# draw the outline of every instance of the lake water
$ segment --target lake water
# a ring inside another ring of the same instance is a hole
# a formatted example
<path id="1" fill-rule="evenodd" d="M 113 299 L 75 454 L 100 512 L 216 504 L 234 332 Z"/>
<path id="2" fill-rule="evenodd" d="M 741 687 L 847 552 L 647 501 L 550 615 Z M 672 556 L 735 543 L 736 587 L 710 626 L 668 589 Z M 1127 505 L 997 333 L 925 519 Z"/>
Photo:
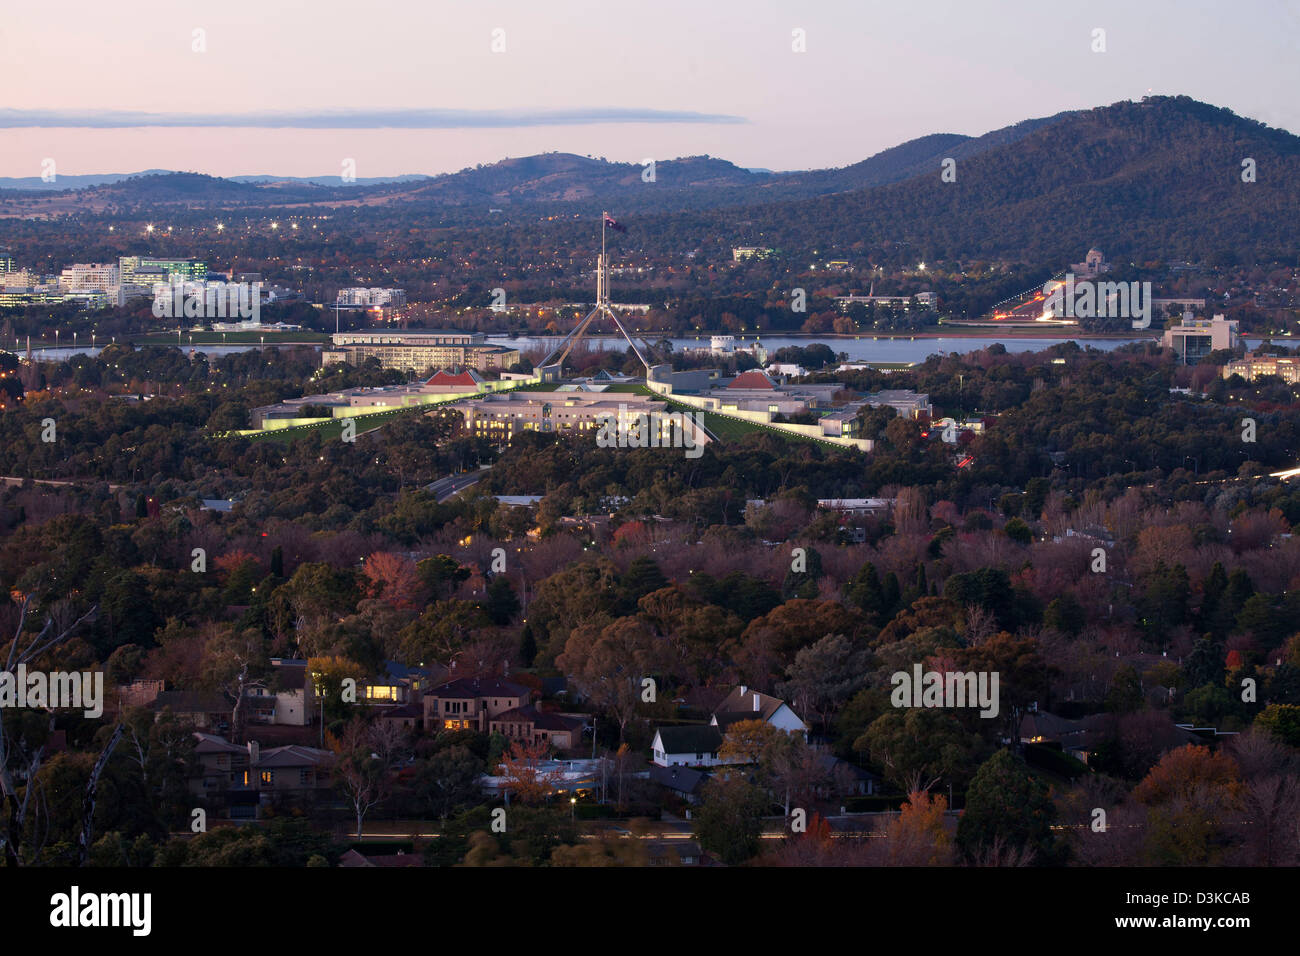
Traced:
<path id="1" fill-rule="evenodd" d="M 761 338 L 762 345 L 771 353 L 788 346 L 805 347 L 820 341 L 837 353 L 847 353 L 849 360 L 892 363 L 923 362 L 929 355 L 977 351 L 999 342 L 1010 352 L 1039 351 L 1064 342 L 1077 341 L 1081 347 L 1108 351 L 1123 345 L 1144 340 L 1136 338 L 1094 338 L 1072 339 L 1068 337 L 1033 338 L 1021 337 L 967 337 L 963 336 L 872 338 L 831 338 L 819 340 L 815 337 L 774 336 Z M 76 354 L 97 354 L 104 346 L 67 346 L 32 349 L 34 358 L 46 361 L 58 361 Z M 522 337 L 516 338 L 491 336 L 485 340 L 490 344 L 508 345 L 523 350 L 557 345 L 561 337 Z M 180 347 L 187 352 L 192 349 L 210 356 L 219 356 L 264 348 L 259 344 L 223 345 L 184 345 Z M 626 347 L 622 337 L 602 335 L 584 338 L 594 350 L 621 349 Z M 692 348 L 709 348 L 709 336 L 671 339 L 674 351 Z M 1262 339 L 1248 336 L 1245 341 L 1250 349 L 1258 346 Z M 737 338 L 737 345 L 750 346 L 755 341 L 752 337 Z M 267 345 L 265 348 L 288 348 L 297 346 Z"/>
<path id="2" fill-rule="evenodd" d="M 33 358 L 39 361 L 61 361 L 78 354 L 97 355 L 105 346 L 97 345 L 93 347 L 87 346 L 64 346 L 32 349 Z M 222 345 L 193 345 L 185 344 L 179 347 L 187 353 L 192 349 L 197 352 L 216 357 L 264 348 L 260 344 Z M 25 348 L 21 348 L 16 352 L 21 356 L 25 356 Z M 269 349 L 277 346 L 269 344 L 264 347 Z M 164 346 L 158 344 L 162 347 L 176 348 L 176 345 Z M 297 347 L 303 346 L 278 346 L 282 348 Z"/>
<path id="3" fill-rule="evenodd" d="M 830 338 L 822 340 L 812 337 L 773 336 L 761 338 L 761 342 L 770 354 L 789 346 L 805 347 L 820 341 L 838 354 L 845 353 L 850 360 L 896 363 L 922 362 L 932 354 L 976 351 L 1001 342 L 1009 352 L 1041 351 L 1053 345 L 1074 340 L 1069 338 L 979 337 L 892 337 Z M 552 346 L 559 342 L 559 337 L 488 337 L 487 342 L 523 349 Z M 1126 338 L 1087 338 L 1076 341 L 1083 347 L 1110 350 L 1142 339 Z M 594 350 L 625 349 L 626 345 L 621 336 L 590 336 L 583 340 Z M 671 339 L 674 351 L 709 347 L 710 337 L 675 338 Z M 737 346 L 752 346 L 755 339 L 751 336 L 736 339 Z"/>

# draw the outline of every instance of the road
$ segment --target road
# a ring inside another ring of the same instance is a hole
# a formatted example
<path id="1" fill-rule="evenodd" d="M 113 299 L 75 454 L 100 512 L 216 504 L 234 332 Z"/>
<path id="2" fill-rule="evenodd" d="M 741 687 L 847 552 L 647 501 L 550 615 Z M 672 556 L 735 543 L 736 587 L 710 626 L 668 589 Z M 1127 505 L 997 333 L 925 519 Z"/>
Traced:
<path id="1" fill-rule="evenodd" d="M 415 839 L 434 839 L 440 836 L 434 821 L 404 819 L 400 820 L 367 820 L 363 829 L 365 839 L 377 841 L 399 841 Z M 695 839 L 692 821 L 675 818 L 660 820 L 641 820 L 636 823 L 642 841 Z M 633 834 L 628 820 L 579 820 L 576 824 L 581 839 L 620 838 L 631 838 Z M 761 838 L 765 840 L 780 840 L 790 835 L 788 823 L 782 817 L 765 817 L 762 824 Z M 831 815 L 830 821 L 882 824 L 897 817 L 895 812 Z M 882 838 L 883 834 L 876 832 L 874 827 L 858 832 L 851 830 L 833 832 L 832 836 L 840 838 Z M 348 832 L 345 824 L 339 832 Z"/>
<path id="2" fill-rule="evenodd" d="M 451 498 L 475 484 L 484 477 L 491 467 L 440 478 L 426 486 L 424 490 L 434 493 L 437 501 L 441 503 Z"/>

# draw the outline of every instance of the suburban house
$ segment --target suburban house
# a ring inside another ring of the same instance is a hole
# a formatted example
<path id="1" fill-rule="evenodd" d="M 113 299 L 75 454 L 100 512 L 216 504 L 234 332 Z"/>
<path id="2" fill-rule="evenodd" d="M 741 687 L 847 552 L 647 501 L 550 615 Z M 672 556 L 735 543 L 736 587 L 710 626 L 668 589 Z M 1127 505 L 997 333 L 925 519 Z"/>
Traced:
<path id="1" fill-rule="evenodd" d="M 724 733 L 730 725 L 740 721 L 758 719 L 787 733 L 800 732 L 806 739 L 809 727 L 781 700 L 739 684 L 714 711 L 710 723 Z"/>
<path id="2" fill-rule="evenodd" d="M 532 704 L 502 712 L 489 718 L 490 732 L 503 734 L 509 740 L 530 743 L 544 743 L 560 750 L 573 749 L 581 743 L 583 723 L 580 719 L 553 712 L 542 711 Z"/>
<path id="3" fill-rule="evenodd" d="M 210 733 L 194 732 L 195 743 L 194 758 L 200 769 L 200 773 L 189 780 L 190 790 L 199 795 L 215 795 L 237 786 L 251 786 L 250 767 L 250 755 L 248 749 L 231 743 L 224 738 Z"/>
<path id="4" fill-rule="evenodd" d="M 332 785 L 331 770 L 335 757 L 332 751 L 298 745 L 281 746 L 262 750 L 256 742 L 249 742 L 251 768 L 256 776 L 257 786 L 261 792 L 290 793 L 304 793 L 328 788 Z"/>
<path id="5" fill-rule="evenodd" d="M 809 728 L 782 700 L 751 689 L 740 684 L 715 708 L 708 725 L 692 725 L 657 728 L 652 744 L 652 759 L 659 767 L 690 766 L 712 766 L 732 762 L 717 755 L 729 726 L 744 720 L 760 720 L 786 733 L 801 733 L 806 739 Z"/>
<path id="6" fill-rule="evenodd" d="M 215 734 L 196 732 L 194 756 L 199 771 L 189 781 L 190 791 L 196 795 L 225 802 L 230 808 L 232 817 L 255 817 L 257 805 L 270 803 L 274 796 L 301 797 L 331 788 L 332 784 L 331 770 L 335 756 L 331 751 L 296 745 L 276 747 L 263 750 L 256 741 L 241 747 Z"/>
<path id="7" fill-rule="evenodd" d="M 1046 711 L 1033 710 L 1022 716 L 1017 737 L 1021 744 L 1045 744 L 1058 747 L 1064 752 L 1087 764 L 1092 754 L 1112 733 L 1113 715 L 1104 713 L 1087 715 L 1077 719 L 1065 718 Z M 1205 739 L 1193 731 L 1190 725 L 1177 725 L 1166 713 L 1163 725 L 1151 730 L 1152 740 L 1169 749 L 1186 744 L 1201 744 Z"/>
<path id="8" fill-rule="evenodd" d="M 426 731 L 436 729 L 459 730 L 474 730 L 489 734 L 491 720 L 499 715 L 528 705 L 531 701 L 531 691 L 526 687 L 495 678 L 459 678 L 440 685 L 427 692 L 423 698 L 423 726 Z"/>
<path id="9" fill-rule="evenodd" d="M 1087 764 L 1091 753 L 1105 737 L 1106 724 L 1112 719 L 1106 714 L 1089 715 L 1080 719 L 1064 718 L 1049 712 L 1035 710 L 1025 714 L 1021 721 L 1018 736 L 1022 744 L 1045 744 L 1057 746 L 1064 752 Z"/>
<path id="10" fill-rule="evenodd" d="M 318 711 L 314 686 L 305 659 L 272 659 L 273 675 L 269 681 L 253 681 L 245 690 L 246 719 L 253 723 L 296 726 L 309 726 Z"/>
<path id="11" fill-rule="evenodd" d="M 704 784 L 709 780 L 709 773 L 683 766 L 663 766 L 655 765 L 650 768 L 649 775 L 650 781 L 668 790 L 686 802 L 694 804 L 700 801 Z"/>
<path id="12" fill-rule="evenodd" d="M 358 700 L 378 706 L 400 706 L 419 701 L 421 693 L 433 685 L 433 670 L 425 667 L 408 667 L 395 661 L 384 661 L 384 673 L 358 686 Z"/>
<path id="13" fill-rule="evenodd" d="M 720 759 L 718 752 L 723 740 L 721 731 L 715 725 L 686 725 L 682 726 L 657 728 L 652 743 L 653 762 L 661 767 L 692 766 L 714 766 L 726 762 Z"/>

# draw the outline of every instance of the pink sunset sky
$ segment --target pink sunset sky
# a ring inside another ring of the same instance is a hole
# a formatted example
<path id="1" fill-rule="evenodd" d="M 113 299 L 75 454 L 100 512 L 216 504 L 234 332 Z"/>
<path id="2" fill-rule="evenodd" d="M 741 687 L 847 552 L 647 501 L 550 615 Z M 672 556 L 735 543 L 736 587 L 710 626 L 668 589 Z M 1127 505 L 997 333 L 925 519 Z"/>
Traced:
<path id="1" fill-rule="evenodd" d="M 478 163 L 554 150 L 635 162 L 707 153 L 750 167 L 789 169 L 845 165 L 914 137 L 938 131 L 977 134 L 1031 117 L 1157 94 L 1186 94 L 1278 127 L 1300 131 L 1300 3 L 1271 0 L 1061 4 L 1034 2 L 715 2 L 595 3 L 560 0 L 527 3 L 466 0 L 280 3 L 134 0 L 112 7 L 76 0 L 59 5 L 11 4 L 0 26 L 0 176 L 40 176 L 42 160 L 53 157 L 60 175 L 178 168 L 214 174 L 327 175 L 353 158 L 358 177 L 447 172 Z M 283 128 L 285 115 L 297 125 L 400 126 L 413 128 Z M 125 114 L 166 114 L 168 122 L 200 125 L 140 126 L 149 119 Z M 804 30 L 806 53 L 793 52 L 794 30 Z M 1106 52 L 1093 52 L 1096 28 L 1105 30 Z M 504 31 L 504 52 L 493 52 L 494 30 Z"/>

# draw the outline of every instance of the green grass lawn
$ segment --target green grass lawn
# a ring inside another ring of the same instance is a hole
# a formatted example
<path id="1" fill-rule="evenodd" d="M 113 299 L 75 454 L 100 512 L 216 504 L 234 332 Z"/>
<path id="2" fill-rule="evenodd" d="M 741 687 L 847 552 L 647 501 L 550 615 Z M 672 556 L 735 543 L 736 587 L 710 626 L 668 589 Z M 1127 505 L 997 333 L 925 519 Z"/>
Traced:
<path id="1" fill-rule="evenodd" d="M 704 428 L 721 440 L 734 440 L 758 433 L 766 433 L 788 441 L 801 442 L 812 442 L 839 450 L 847 450 L 842 446 L 811 437 L 784 431 L 770 426 L 709 411 L 702 411 L 693 407 L 669 401 L 667 405 L 670 410 L 676 412 L 700 412 L 703 416 Z"/>
<path id="2" fill-rule="evenodd" d="M 608 386 L 604 391 L 608 393 L 639 394 L 651 395 L 655 394 L 646 385 L 639 383 L 619 383 Z"/>
<path id="3" fill-rule="evenodd" d="M 346 419 L 339 418 L 317 424 L 299 426 L 265 432 L 256 435 L 244 436 L 250 441 L 259 442 L 263 441 L 290 442 L 307 434 L 318 433 L 325 439 L 337 438 L 341 436 Z M 356 417 L 356 434 L 360 435 L 377 429 L 399 415 L 420 412 L 427 412 L 439 406 L 433 405 L 420 405 L 407 407 Z"/>
<path id="4" fill-rule="evenodd" d="M 703 415 L 703 424 L 708 431 L 720 439 L 738 439 L 750 435 L 765 432 L 786 439 L 802 440 L 802 436 L 795 435 L 766 427 L 760 424 L 707 411 L 700 410 L 688 405 L 670 401 L 666 403 L 669 410 L 675 412 L 699 413 Z"/>

